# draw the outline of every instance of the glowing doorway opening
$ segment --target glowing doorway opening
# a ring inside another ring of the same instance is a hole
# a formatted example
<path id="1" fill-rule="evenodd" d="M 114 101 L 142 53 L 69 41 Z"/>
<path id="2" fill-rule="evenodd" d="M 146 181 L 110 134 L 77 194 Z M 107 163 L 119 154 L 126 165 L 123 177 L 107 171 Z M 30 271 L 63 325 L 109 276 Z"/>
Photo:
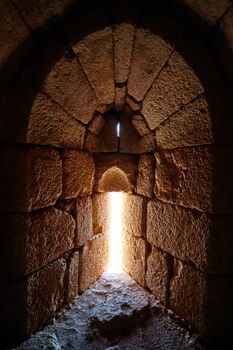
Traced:
<path id="1" fill-rule="evenodd" d="M 108 267 L 107 271 L 113 273 L 122 272 L 122 214 L 123 200 L 123 196 L 121 192 L 110 192 L 110 221 L 111 219 L 110 225 L 109 246 L 109 250 Z"/>

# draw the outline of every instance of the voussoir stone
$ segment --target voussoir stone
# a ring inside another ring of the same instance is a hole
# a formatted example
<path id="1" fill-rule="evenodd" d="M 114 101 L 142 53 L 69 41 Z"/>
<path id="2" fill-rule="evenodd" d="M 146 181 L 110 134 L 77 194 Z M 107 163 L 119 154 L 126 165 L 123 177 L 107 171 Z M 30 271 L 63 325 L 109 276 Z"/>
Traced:
<path id="1" fill-rule="evenodd" d="M 163 69 L 156 80 L 154 82 L 150 90 L 146 96 L 143 102 L 142 112 L 150 128 L 154 129 L 162 123 L 167 118 L 172 114 L 190 101 L 199 94 L 203 92 L 204 89 L 199 79 L 192 68 L 187 63 L 184 59 L 178 52 L 174 51 L 167 62 L 167 64 Z"/>
<path id="2" fill-rule="evenodd" d="M 78 196 L 83 196 L 91 194 L 93 186 L 94 180 L 95 167 L 94 162 L 92 156 L 89 152 L 85 151 L 73 150 L 65 150 L 63 154 L 63 181 L 62 198 L 74 198 Z"/>
<path id="3" fill-rule="evenodd" d="M 81 251 L 80 258 L 80 264 L 79 287 L 79 292 L 81 293 L 85 291 L 89 286 L 95 282 L 106 269 L 108 260 L 108 239 L 107 235 L 100 235 L 102 236 L 97 235 L 94 239 L 88 241 L 83 247 Z"/>
<path id="4" fill-rule="evenodd" d="M 75 223 L 73 219 L 68 213 L 52 208 L 48 208 L 43 210 L 37 211 L 27 214 L 9 214 L 1 215 L 1 230 L 2 234 L 1 241 L 5 248 L 0 260 L 3 267 L 2 272 L 23 275 L 28 275 L 56 259 L 65 252 L 73 248 L 74 244 L 74 233 Z"/>
<path id="5" fill-rule="evenodd" d="M 51 148 L 40 147 L 8 146 L 1 151 L 1 163 L 2 161 L 1 176 L 2 184 L 0 190 L 1 195 L 0 204 L 1 211 L 11 211 L 28 212 L 37 209 L 54 205 L 61 193 L 62 185 L 62 166 L 61 159 L 58 152 Z"/>
<path id="6" fill-rule="evenodd" d="M 133 25 L 129 23 L 119 23 L 121 24 L 116 24 L 113 30 L 114 48 L 114 55 L 115 75 L 115 79 L 116 83 L 124 83 L 127 81 L 130 67 L 134 36 L 135 29 Z"/>
<path id="7" fill-rule="evenodd" d="M 152 244 L 152 249 L 147 259 L 147 267 L 145 281 L 146 281 L 146 285 L 150 290 L 155 297 L 164 304 L 167 302 L 168 288 L 170 268 L 169 263 L 169 255 L 159 250 L 154 246 Z"/>
<path id="8" fill-rule="evenodd" d="M 136 191 L 137 193 L 146 197 L 151 198 L 153 197 L 153 192 L 155 177 L 154 178 L 155 170 L 155 159 L 153 155 L 141 155 L 139 159 L 138 169 L 138 173 Z"/>
<path id="9" fill-rule="evenodd" d="M 38 93 L 33 103 L 28 123 L 26 141 L 30 143 L 45 145 L 51 145 L 56 147 L 73 148 L 82 149 L 84 141 L 85 127 L 77 120 L 64 111 L 58 104 L 54 102 L 46 95 L 42 93 Z"/>
<path id="10" fill-rule="evenodd" d="M 124 194 L 123 198 L 122 219 L 122 224 L 124 233 L 123 234 L 127 236 L 145 236 L 146 232 L 146 204 L 145 200 L 142 196 L 138 196 L 131 194 Z"/>
<path id="11" fill-rule="evenodd" d="M 214 132 L 212 122 L 212 117 L 209 111 L 208 105 L 206 100 L 204 96 L 200 96 L 191 102 L 179 111 L 177 112 L 169 118 L 156 129 L 156 142 L 158 147 L 164 149 L 171 149 L 179 147 L 201 145 L 209 144 L 213 143 L 214 139 Z"/>
<path id="12" fill-rule="evenodd" d="M 81 246 L 85 244 L 87 240 L 91 238 L 93 235 L 93 231 L 92 210 L 92 200 L 90 196 L 84 196 L 86 197 L 78 198 L 77 200 L 75 212 L 76 228 L 76 246 Z"/>
<path id="13" fill-rule="evenodd" d="M 70 303 L 78 294 L 78 288 L 79 268 L 79 251 L 72 252 L 69 258 L 67 266 L 68 270 L 67 283 L 66 288 L 66 303 Z"/>

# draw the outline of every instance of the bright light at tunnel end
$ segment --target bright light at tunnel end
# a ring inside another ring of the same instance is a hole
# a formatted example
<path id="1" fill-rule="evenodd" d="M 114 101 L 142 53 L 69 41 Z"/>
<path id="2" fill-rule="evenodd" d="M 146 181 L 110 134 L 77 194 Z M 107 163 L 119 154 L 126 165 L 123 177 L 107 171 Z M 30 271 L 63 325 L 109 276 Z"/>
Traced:
<path id="1" fill-rule="evenodd" d="M 107 272 L 112 273 L 122 273 L 122 212 L 123 200 L 123 196 L 121 192 L 110 192 L 110 218 L 111 222 L 110 225 L 109 248 L 109 255 Z"/>

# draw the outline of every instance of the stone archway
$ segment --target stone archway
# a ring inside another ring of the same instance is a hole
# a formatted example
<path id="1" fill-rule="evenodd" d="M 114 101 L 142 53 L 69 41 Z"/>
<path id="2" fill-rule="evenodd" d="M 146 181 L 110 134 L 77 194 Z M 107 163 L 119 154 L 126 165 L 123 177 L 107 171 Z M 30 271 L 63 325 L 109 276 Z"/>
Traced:
<path id="1" fill-rule="evenodd" d="M 78 293 L 76 285 L 77 275 L 82 270 L 80 291 L 85 290 L 101 273 L 105 262 L 103 253 L 104 235 L 98 235 L 107 224 L 101 215 L 107 204 L 98 179 L 98 172 L 105 161 L 109 163 L 105 169 L 109 174 L 122 159 L 123 171 L 128 180 L 129 192 L 126 213 L 137 213 L 136 220 L 128 221 L 128 247 L 136 252 L 128 266 L 129 273 L 142 284 L 150 288 L 154 295 L 203 332 L 211 335 L 224 330 L 228 321 L 227 307 L 230 299 L 226 298 L 224 307 L 218 300 L 219 291 L 231 291 L 231 232 L 232 194 L 228 191 L 231 181 L 228 159 L 232 156 L 232 149 L 223 143 L 230 140 L 229 129 L 218 129 L 223 113 L 229 113 L 225 104 L 225 82 L 213 58 L 192 33 L 186 34 L 179 21 L 162 11 L 153 13 L 147 9 L 136 26 L 129 20 L 110 25 L 99 17 L 95 28 L 83 33 L 84 26 L 75 19 L 65 25 L 65 37 L 57 31 L 32 53 L 18 80 L 10 91 L 6 91 L 2 107 L 5 114 L 3 140 L 15 144 L 5 146 L 1 153 L 5 171 L 5 185 L 1 197 L 3 242 L 7 248 L 2 258 L 6 275 L 13 276 L 5 281 L 7 306 L 17 298 L 15 309 L 22 318 L 20 329 L 18 319 L 14 326 L 19 335 L 27 335 L 36 330 L 51 316 Z M 212 320 L 215 313 L 220 317 L 224 329 L 216 329 Z M 116 132 L 116 126 L 119 119 L 121 124 L 121 136 L 119 141 Z M 96 258 L 102 256 L 97 267 Z M 43 295 L 45 284 L 49 289 Z M 218 238 L 223 230 L 224 238 Z M 223 198 L 221 192 L 229 194 Z"/>

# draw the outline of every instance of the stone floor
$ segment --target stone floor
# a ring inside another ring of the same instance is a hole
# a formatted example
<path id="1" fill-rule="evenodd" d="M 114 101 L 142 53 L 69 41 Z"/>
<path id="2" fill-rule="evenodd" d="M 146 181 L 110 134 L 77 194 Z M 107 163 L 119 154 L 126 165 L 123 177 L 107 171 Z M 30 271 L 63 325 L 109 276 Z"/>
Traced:
<path id="1" fill-rule="evenodd" d="M 197 334 L 191 334 L 191 330 L 181 326 L 182 321 L 170 311 L 163 308 L 161 304 L 157 301 L 146 291 L 137 284 L 132 278 L 125 274 L 110 274 L 104 273 L 95 284 L 73 302 L 54 319 L 52 324 L 48 325 L 17 347 L 16 350 L 59 350 L 63 349 L 88 350 L 114 350 L 145 349 L 161 350 L 204 349 L 199 342 L 200 338 Z"/>

